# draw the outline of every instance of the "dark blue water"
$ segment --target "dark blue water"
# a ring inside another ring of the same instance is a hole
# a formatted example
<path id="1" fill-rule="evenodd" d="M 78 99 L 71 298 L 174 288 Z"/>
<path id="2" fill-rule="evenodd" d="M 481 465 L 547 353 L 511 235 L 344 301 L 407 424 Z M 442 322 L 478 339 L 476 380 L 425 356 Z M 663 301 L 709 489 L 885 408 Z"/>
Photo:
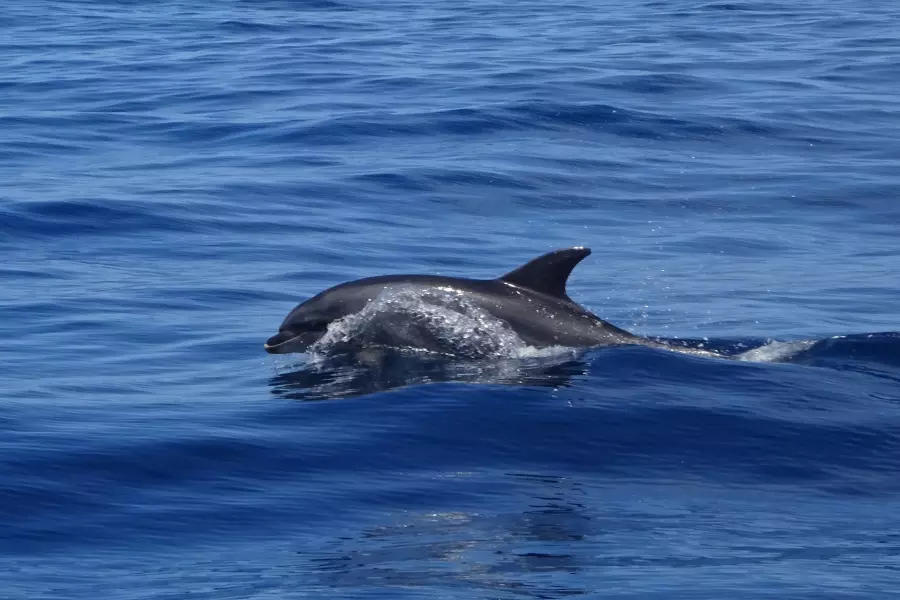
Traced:
<path id="1" fill-rule="evenodd" d="M 561 2 L 164 1 L 155 3 L 28 0 L 0 8 L 0 597 L 9 599 L 554 598 L 568 597 L 656 599 L 893 598 L 900 587 L 900 334 L 900 108 L 900 5 L 889 1 Z M 409 272 L 493 278 L 548 250 L 577 245 L 594 249 L 569 280 L 572 297 L 620 328 L 724 349 L 742 360 L 709 359 L 641 347 L 617 347 L 551 356 L 501 355 L 470 362 L 404 359 L 371 365 L 265 354 L 263 344 L 295 304 L 333 284 L 368 275 Z"/>

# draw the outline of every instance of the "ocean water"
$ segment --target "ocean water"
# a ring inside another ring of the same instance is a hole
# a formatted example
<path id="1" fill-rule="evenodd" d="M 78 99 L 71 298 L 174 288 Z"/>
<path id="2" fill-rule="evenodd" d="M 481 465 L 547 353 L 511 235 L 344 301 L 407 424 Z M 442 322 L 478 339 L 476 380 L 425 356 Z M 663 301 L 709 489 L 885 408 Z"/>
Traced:
<path id="1" fill-rule="evenodd" d="M 893 599 L 900 588 L 900 31 L 900 5 L 889 1 L 563 2 L 295 0 L 22 1 L 0 10 L 0 599 L 564 598 L 681 599 Z M 374 274 L 417 273 L 493 278 L 549 250 L 578 245 L 594 250 L 570 277 L 569 295 L 605 319 L 636 333 L 721 349 L 740 360 L 711 359 L 637 346 L 537 353 L 465 309 L 440 311 L 407 297 L 400 308 L 413 317 L 427 313 L 449 343 L 488 349 L 476 360 L 394 357 L 374 365 L 313 355 L 268 356 L 262 346 L 293 305 L 334 284 Z"/>

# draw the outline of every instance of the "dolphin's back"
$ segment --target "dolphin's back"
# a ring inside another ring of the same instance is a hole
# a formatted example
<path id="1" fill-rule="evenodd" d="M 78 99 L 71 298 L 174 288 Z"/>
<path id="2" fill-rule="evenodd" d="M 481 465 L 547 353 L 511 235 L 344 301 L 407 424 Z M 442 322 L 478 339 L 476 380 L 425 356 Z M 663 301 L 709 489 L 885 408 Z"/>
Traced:
<path id="1" fill-rule="evenodd" d="M 520 286 L 501 278 L 488 280 L 412 274 L 408 275 L 387 275 L 371 277 L 344 284 L 348 289 L 369 299 L 376 297 L 386 289 L 406 287 L 440 290 L 458 294 L 469 303 L 482 309 L 508 324 L 525 343 L 539 347 L 556 345 L 578 347 L 630 343 L 636 343 L 639 338 L 601 319 L 564 295 L 553 295 Z"/>

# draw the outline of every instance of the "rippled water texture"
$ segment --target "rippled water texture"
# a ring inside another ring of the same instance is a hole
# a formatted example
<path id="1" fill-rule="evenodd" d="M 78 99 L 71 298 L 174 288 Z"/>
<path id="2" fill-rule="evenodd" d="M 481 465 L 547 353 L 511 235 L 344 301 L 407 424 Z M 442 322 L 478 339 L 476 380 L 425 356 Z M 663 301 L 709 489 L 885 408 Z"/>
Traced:
<path id="1" fill-rule="evenodd" d="M 746 599 L 892 599 L 900 587 L 900 320 L 900 6 L 893 2 L 456 2 L 232 0 L 217 3 L 23 0 L 0 9 L 0 537 L 0 597 L 14 599 L 515 598 Z M 374 274 L 415 273 L 494 278 L 547 251 L 578 245 L 593 249 L 568 282 L 571 297 L 604 319 L 638 334 L 726 354 L 721 360 L 641 346 L 536 351 L 476 307 L 405 296 L 386 298 L 341 322 L 311 355 L 268 356 L 262 345 L 294 305 L 337 283 Z M 344 342 L 377 339 L 387 328 L 436 342 L 441 352 L 329 353 Z"/>

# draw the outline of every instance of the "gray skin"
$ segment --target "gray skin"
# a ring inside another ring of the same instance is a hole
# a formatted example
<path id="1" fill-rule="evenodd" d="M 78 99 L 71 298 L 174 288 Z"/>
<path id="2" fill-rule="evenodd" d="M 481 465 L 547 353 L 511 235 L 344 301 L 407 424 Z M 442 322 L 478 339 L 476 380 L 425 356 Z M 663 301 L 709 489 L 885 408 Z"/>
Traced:
<path id="1" fill-rule="evenodd" d="M 566 295 L 566 282 L 574 267 L 592 251 L 588 248 L 576 247 L 554 251 L 539 257 L 497 279 L 485 280 L 423 275 L 391 275 L 366 278 L 341 284 L 324 291 L 294 308 L 284 320 L 277 334 L 268 339 L 264 346 L 267 352 L 277 354 L 305 352 L 325 334 L 331 322 L 360 311 L 384 290 L 393 287 L 452 290 L 463 295 L 467 301 L 481 307 L 493 316 L 506 322 L 524 342 L 537 348 L 555 346 L 582 348 L 626 344 L 637 344 L 706 356 L 720 356 L 709 351 L 670 346 L 664 343 L 639 337 L 602 320 L 573 301 Z"/>

